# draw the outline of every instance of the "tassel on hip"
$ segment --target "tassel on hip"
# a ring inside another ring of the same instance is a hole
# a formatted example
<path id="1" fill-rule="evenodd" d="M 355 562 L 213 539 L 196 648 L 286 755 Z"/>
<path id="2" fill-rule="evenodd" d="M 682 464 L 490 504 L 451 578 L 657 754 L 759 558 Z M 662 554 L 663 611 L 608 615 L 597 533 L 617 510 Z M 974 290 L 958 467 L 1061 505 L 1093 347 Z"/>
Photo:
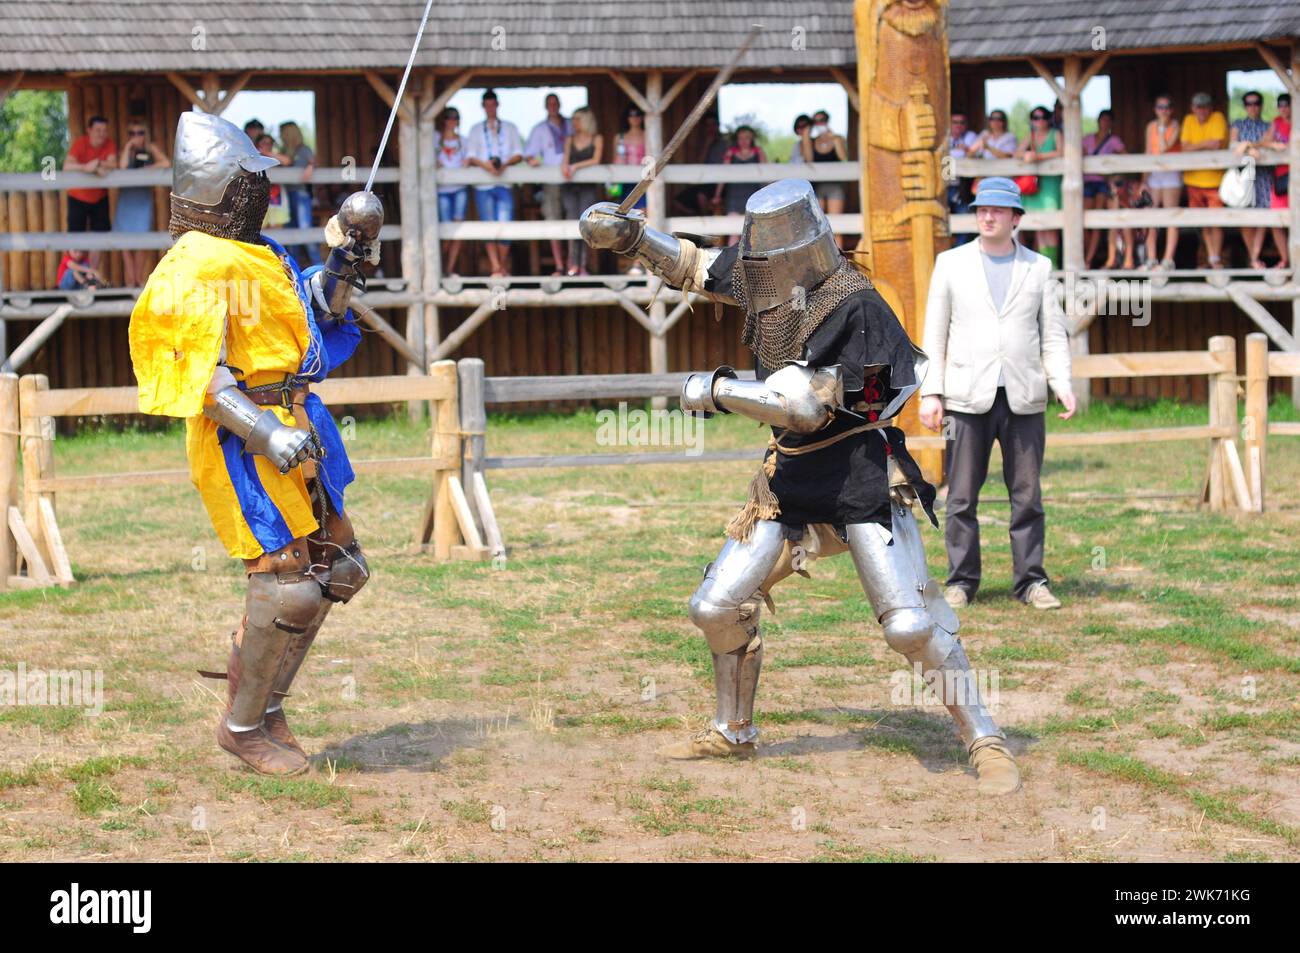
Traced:
<path id="1" fill-rule="evenodd" d="M 748 539 L 758 520 L 774 520 L 780 513 L 779 500 L 770 488 L 770 480 L 774 476 L 776 467 L 776 441 L 774 437 L 770 442 L 766 456 L 750 483 L 748 499 L 742 508 L 728 523 L 725 531 L 727 536 L 743 543 Z"/>

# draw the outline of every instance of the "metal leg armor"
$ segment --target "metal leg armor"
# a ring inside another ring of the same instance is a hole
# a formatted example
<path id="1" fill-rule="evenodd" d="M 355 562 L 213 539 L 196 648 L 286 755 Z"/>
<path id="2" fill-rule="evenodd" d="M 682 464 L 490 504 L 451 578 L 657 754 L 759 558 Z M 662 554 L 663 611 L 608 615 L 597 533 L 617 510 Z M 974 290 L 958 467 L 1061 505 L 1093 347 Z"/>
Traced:
<path id="1" fill-rule="evenodd" d="M 691 619 L 704 634 L 712 652 L 717 703 L 713 728 L 734 744 L 752 743 L 759 734 L 753 723 L 753 706 L 763 653 L 759 622 L 763 599 L 760 588 L 781 557 L 784 545 L 783 527 L 774 521 L 758 521 L 747 541 L 728 540 L 715 561 L 707 568 L 704 580 L 690 600 Z"/>
<path id="2" fill-rule="evenodd" d="M 910 508 L 895 502 L 892 507 L 892 545 L 887 530 L 874 523 L 852 524 L 846 528 L 850 550 L 863 588 L 884 630 L 887 643 L 914 664 L 920 664 L 924 679 L 951 713 L 969 752 L 984 738 L 1005 738 L 980 699 L 970 664 L 956 634 L 959 626 L 956 615 L 944 600 L 938 584 L 929 577 L 919 530 Z"/>

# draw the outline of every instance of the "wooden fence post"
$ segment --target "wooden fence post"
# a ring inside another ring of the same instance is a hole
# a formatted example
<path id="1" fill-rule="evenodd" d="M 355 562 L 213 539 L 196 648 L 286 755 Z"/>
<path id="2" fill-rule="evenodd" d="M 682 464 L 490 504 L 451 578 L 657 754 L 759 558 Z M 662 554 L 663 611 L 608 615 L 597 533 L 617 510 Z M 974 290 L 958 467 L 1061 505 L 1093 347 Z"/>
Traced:
<path id="1" fill-rule="evenodd" d="M 481 358 L 465 358 L 458 362 L 461 431 L 463 440 L 462 484 L 493 559 L 504 557 L 505 551 L 502 535 L 497 522 L 484 475 L 486 417 L 485 396 L 485 365 Z"/>
<path id="2" fill-rule="evenodd" d="M 1222 370 L 1210 376 L 1210 426 L 1227 429 L 1228 435 L 1212 439 L 1208 466 L 1207 489 L 1208 501 L 1212 511 L 1226 511 L 1234 502 L 1244 511 L 1250 511 L 1249 493 L 1235 443 L 1235 433 L 1237 425 L 1237 386 L 1235 341 L 1230 335 L 1210 337 L 1208 351 L 1220 360 Z"/>
<path id="3" fill-rule="evenodd" d="M 426 505 L 421 542 L 433 541 L 435 558 L 443 560 L 451 558 L 451 550 L 457 539 L 456 517 L 452 508 L 449 478 L 459 473 L 461 468 L 461 442 L 459 434 L 458 385 L 455 361 L 443 360 L 429 364 L 429 375 L 435 382 L 450 386 L 451 396 L 435 401 L 433 412 L 432 456 L 436 459 L 452 459 L 451 466 L 437 470 L 429 500 Z"/>
<path id="4" fill-rule="evenodd" d="M 1268 339 L 1265 334 L 1257 332 L 1247 335 L 1245 355 L 1245 414 L 1244 437 L 1246 478 L 1254 513 L 1262 513 L 1264 509 L 1265 459 L 1266 438 L 1268 431 Z"/>
<path id="5" fill-rule="evenodd" d="M 0 590 L 7 589 L 9 576 L 16 574 L 16 544 L 7 524 L 10 507 L 17 507 L 19 483 L 18 473 L 19 437 L 21 422 L 19 406 L 19 377 L 14 374 L 0 374 Z"/>
<path id="6" fill-rule="evenodd" d="M 49 389 L 47 375 L 22 375 L 19 383 L 20 401 L 20 426 L 24 481 L 23 492 L 23 514 L 28 530 L 39 547 L 44 549 L 44 534 L 41 527 L 39 499 L 43 495 L 38 493 L 36 486 L 41 479 L 54 476 L 53 450 L 52 445 L 54 426 L 53 418 L 39 416 L 34 413 L 35 395 Z M 53 494 L 44 494 L 50 501 L 54 503 Z"/>

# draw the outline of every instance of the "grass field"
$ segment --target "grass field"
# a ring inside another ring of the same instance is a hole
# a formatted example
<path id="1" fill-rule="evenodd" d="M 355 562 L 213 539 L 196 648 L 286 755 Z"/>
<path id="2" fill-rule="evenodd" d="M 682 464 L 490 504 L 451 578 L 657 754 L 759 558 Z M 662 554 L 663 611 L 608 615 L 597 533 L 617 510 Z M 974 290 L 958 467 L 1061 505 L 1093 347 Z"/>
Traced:
<path id="1" fill-rule="evenodd" d="M 0 704 L 0 859 L 254 860 L 733 859 L 849 861 L 972 860 L 1300 860 L 1300 488 L 1300 440 L 1269 441 L 1269 510 L 1264 516 L 1212 515 L 1194 506 L 1206 455 L 1200 442 L 1050 452 L 1043 477 L 1048 516 L 1047 566 L 1064 609 L 1040 614 L 1011 600 L 1006 498 L 995 456 L 983 509 L 985 581 L 978 600 L 962 614 L 962 634 L 975 667 L 998 678 L 997 714 L 1019 756 L 1026 787 L 1012 798 L 980 802 L 946 711 L 895 697 L 904 661 L 887 648 L 844 555 L 778 587 L 758 705 L 764 756 L 750 763 L 662 763 L 653 751 L 701 724 L 713 705 L 708 651 L 686 616 L 686 604 L 752 474 L 752 463 L 491 471 L 488 478 L 510 553 L 508 564 L 440 563 L 410 551 L 427 485 L 418 478 L 362 478 L 348 504 L 375 575 L 365 592 L 331 615 L 285 709 L 314 762 L 310 776 L 280 781 L 247 773 L 212 740 L 225 686 L 196 676 L 197 668 L 221 668 L 242 606 L 242 574 L 219 546 L 189 486 L 63 495 L 57 511 L 79 583 L 67 590 L 0 592 L 0 670 L 101 670 L 103 714 L 66 706 Z M 183 466 L 182 434 L 94 432 L 56 442 L 59 475 Z M 492 418 L 491 454 L 596 453 L 597 416 Z M 1204 423 L 1205 408 L 1163 404 L 1139 410 L 1102 407 L 1055 429 L 1079 430 Z M 427 453 L 427 428 L 401 420 L 356 423 L 350 451 L 358 458 Z M 762 445 L 756 426 L 730 417 L 706 424 L 706 449 Z M 942 534 L 925 526 L 932 574 L 943 576 Z"/>

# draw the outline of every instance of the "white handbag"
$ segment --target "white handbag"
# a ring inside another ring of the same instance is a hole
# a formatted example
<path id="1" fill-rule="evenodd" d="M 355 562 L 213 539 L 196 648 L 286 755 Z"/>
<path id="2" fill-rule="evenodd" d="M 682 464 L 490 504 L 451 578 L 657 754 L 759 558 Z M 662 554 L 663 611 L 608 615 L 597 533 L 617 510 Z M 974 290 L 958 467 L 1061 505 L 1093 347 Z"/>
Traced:
<path id="1" fill-rule="evenodd" d="M 1219 196 L 1226 206 L 1232 208 L 1248 208 L 1254 206 L 1255 167 L 1253 162 L 1247 162 L 1241 166 L 1232 168 L 1225 171 L 1219 187 Z"/>

